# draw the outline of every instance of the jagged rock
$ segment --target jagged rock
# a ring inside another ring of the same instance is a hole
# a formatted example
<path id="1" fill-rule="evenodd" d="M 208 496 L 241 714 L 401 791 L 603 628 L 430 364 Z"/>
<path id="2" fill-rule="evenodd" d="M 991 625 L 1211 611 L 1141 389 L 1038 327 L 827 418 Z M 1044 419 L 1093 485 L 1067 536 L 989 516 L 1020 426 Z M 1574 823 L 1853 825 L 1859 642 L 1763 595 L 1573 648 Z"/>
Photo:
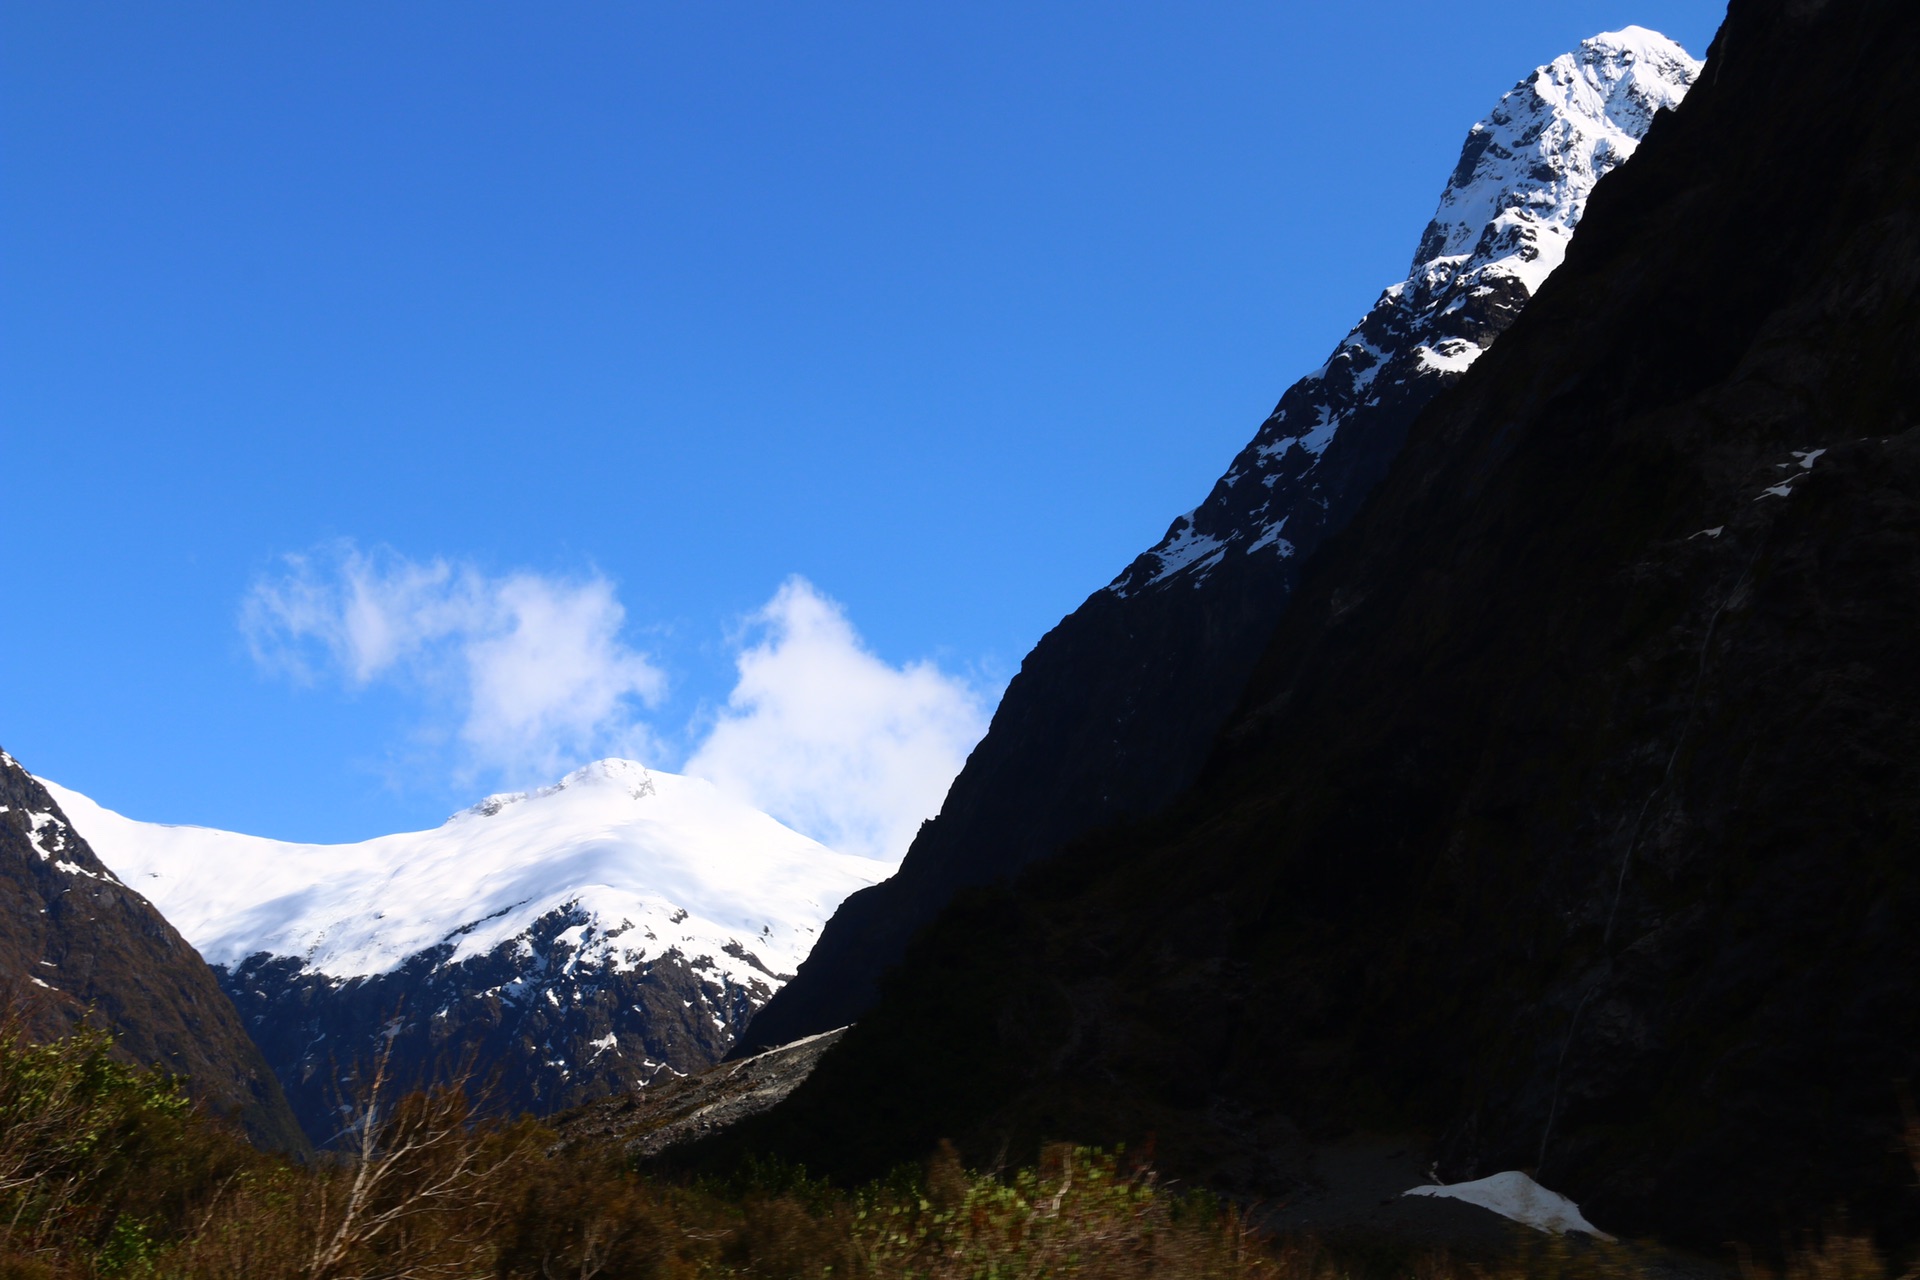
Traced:
<path id="1" fill-rule="evenodd" d="M 763 1113 L 785 1099 L 811 1074 L 826 1051 L 839 1041 L 845 1029 L 837 1029 L 738 1060 L 726 1062 L 657 1085 L 589 1104 L 557 1119 L 554 1126 L 566 1140 L 616 1143 L 629 1154 L 641 1158 L 654 1157 L 681 1143 L 712 1136 L 745 1119 Z"/>

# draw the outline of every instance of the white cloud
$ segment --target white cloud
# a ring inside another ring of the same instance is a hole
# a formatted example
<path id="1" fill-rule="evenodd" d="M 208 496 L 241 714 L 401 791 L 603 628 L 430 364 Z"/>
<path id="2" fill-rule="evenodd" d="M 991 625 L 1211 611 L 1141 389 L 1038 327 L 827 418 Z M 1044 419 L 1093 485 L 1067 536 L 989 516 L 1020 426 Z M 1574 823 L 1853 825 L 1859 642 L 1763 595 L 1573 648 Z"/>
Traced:
<path id="1" fill-rule="evenodd" d="M 900 858 L 921 821 L 937 813 L 951 781 L 986 728 L 990 706 L 979 689 L 925 661 L 894 667 L 867 651 L 841 607 L 795 576 L 752 618 L 761 638 L 738 655 L 738 680 L 725 710 L 684 766 L 836 849 L 875 858 Z"/>
<path id="2" fill-rule="evenodd" d="M 422 737 L 455 743 L 457 786 L 489 774 L 515 786 L 549 781 L 586 759 L 617 753 L 666 764 L 668 752 L 644 713 L 659 706 L 667 681 L 655 662 L 620 639 L 626 614 L 605 577 L 557 578 L 521 571 L 499 576 L 443 559 L 416 561 L 387 550 L 368 553 L 345 541 L 311 554 L 290 556 L 253 585 L 242 606 L 241 627 L 258 663 L 305 683 L 336 678 L 354 689 L 393 683 L 427 702 Z M 724 708 L 700 734 L 682 766 L 837 850 L 897 861 L 922 821 L 937 812 L 953 777 L 986 728 L 991 703 L 976 686 L 925 661 L 895 667 L 868 651 L 841 606 L 795 576 L 749 619 L 737 657 L 737 679 Z"/>
<path id="3" fill-rule="evenodd" d="M 521 572 L 495 577 L 444 560 L 414 561 L 390 552 L 366 553 L 344 542 L 318 554 L 285 557 L 277 573 L 256 581 L 243 604 L 241 624 L 256 660 L 309 683 L 330 668 L 359 688 L 383 679 L 406 682 L 454 709 L 466 767 L 521 780 L 548 776 L 587 755 L 649 742 L 638 707 L 658 702 L 666 686 L 661 669 L 619 639 L 625 615 L 607 578 L 566 579 Z"/>

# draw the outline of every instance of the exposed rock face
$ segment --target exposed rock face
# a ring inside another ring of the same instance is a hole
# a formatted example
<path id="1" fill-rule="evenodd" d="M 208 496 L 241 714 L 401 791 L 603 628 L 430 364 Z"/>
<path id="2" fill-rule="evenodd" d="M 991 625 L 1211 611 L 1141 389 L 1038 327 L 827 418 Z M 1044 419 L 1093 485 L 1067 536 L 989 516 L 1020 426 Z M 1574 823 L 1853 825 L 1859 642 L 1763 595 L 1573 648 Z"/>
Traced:
<path id="1" fill-rule="evenodd" d="M 540 1114 L 675 1079 L 719 1060 L 730 1049 L 735 1032 L 770 995 L 776 978 L 738 982 L 706 957 L 669 953 L 622 967 L 589 950 L 601 923 L 578 903 L 551 912 L 485 954 L 450 962 L 452 943 L 416 953 L 386 973 L 340 978 L 308 968 L 299 958 L 258 953 L 220 975 L 221 983 L 276 1068 L 303 1124 L 316 1143 L 329 1143 L 352 1117 L 356 1087 L 381 1045 L 391 1045 L 390 1069 L 401 1088 L 463 1080 L 484 1107 Z"/>
<path id="2" fill-rule="evenodd" d="M 1912 1170 L 1900 1148 L 1900 1083 L 1920 1076 L 1920 7 L 1899 0 L 1791 4 L 1736 0 L 1694 92 L 1597 191 L 1562 267 L 1474 369 L 1426 410 L 1374 498 L 1306 573 L 1198 787 L 1153 825 L 1099 836 L 1005 890 L 963 897 L 917 940 L 880 1002 L 783 1107 L 741 1130 L 738 1141 L 851 1172 L 922 1154 L 944 1135 L 976 1154 L 1046 1136 L 1109 1142 L 1157 1133 L 1164 1163 L 1248 1188 L 1282 1189 L 1301 1136 L 1404 1125 L 1437 1134 L 1443 1179 L 1528 1168 L 1613 1233 L 1768 1245 L 1827 1220 L 1838 1205 L 1892 1233 L 1920 1231 Z"/>
<path id="3" fill-rule="evenodd" d="M 203 959 L 153 907 L 106 868 L 45 789 L 6 752 L 0 750 L 0 971 L 32 1035 L 59 1036 L 85 1020 L 114 1033 L 119 1056 L 187 1076 L 191 1094 L 211 1111 L 236 1118 L 257 1143 L 292 1151 L 304 1148 L 302 1135 L 274 1078 Z"/>
<path id="4" fill-rule="evenodd" d="M 1406 279 L 1390 287 L 1320 369 L 1293 385 L 1201 505 L 1174 521 L 1165 538 L 1044 637 L 1026 659 L 936 820 L 922 830 L 896 877 L 847 900 L 794 980 L 762 1011 L 735 1052 L 744 1053 L 853 1021 L 870 1005 L 879 976 L 900 957 L 908 939 L 962 888 L 1007 876 L 1093 827 L 1156 812 L 1191 782 L 1293 593 L 1302 560 L 1348 520 L 1398 451 L 1415 414 L 1473 363 L 1559 263 L 1595 182 L 1631 154 L 1657 110 L 1680 100 L 1700 66 L 1664 36 L 1631 28 L 1593 38 L 1520 82 L 1472 129 Z"/>
<path id="5" fill-rule="evenodd" d="M 715 1135 L 744 1120 L 767 1111 L 785 1099 L 810 1075 L 826 1051 L 840 1040 L 844 1028 L 814 1036 L 740 1060 L 722 1063 L 655 1086 L 590 1104 L 559 1118 L 554 1125 L 567 1140 L 616 1141 L 629 1155 L 654 1157 L 680 1144 Z"/>
<path id="6" fill-rule="evenodd" d="M 836 902 L 884 872 L 885 865 L 833 852 L 700 781 L 606 759 L 537 792 L 495 795 L 430 831 L 397 834 L 351 845 L 298 845 L 228 832 L 136 822 L 55 786 L 74 822 L 123 876 L 145 888 L 209 957 L 315 1143 L 334 1138 L 354 1105 L 355 1081 L 385 1048 L 392 1077 L 405 1088 L 466 1076 L 485 1102 L 539 1115 L 691 1072 L 715 1062 L 803 957 Z"/>

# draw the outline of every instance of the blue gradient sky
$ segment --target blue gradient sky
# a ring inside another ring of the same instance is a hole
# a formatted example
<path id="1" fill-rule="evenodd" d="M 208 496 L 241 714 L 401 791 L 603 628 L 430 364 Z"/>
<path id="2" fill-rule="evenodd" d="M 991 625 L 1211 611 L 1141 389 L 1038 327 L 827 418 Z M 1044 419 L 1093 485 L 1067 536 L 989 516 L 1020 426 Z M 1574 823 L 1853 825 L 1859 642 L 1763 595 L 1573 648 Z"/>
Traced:
<path id="1" fill-rule="evenodd" d="M 876 655 L 895 665 L 924 658 L 992 690 L 1040 635 L 1197 501 L 1293 377 L 1310 370 L 1407 261 L 1469 125 L 1524 73 L 1596 31 L 1639 22 L 1703 55 L 1723 6 L 1695 0 L 1320 4 L 92 4 L 0 3 L 0 456 L 5 460 L 5 585 L 0 602 L 0 742 L 32 768 L 137 817 L 336 840 L 429 824 L 507 778 L 406 749 L 427 722 L 417 687 L 294 682 L 254 661 L 237 623 L 247 590 L 286 556 L 346 539 L 400 556 L 613 582 L 626 613 L 625 640 L 664 673 L 666 694 L 644 714 L 668 767 L 731 688 L 741 620 L 797 573 L 838 602 Z"/>

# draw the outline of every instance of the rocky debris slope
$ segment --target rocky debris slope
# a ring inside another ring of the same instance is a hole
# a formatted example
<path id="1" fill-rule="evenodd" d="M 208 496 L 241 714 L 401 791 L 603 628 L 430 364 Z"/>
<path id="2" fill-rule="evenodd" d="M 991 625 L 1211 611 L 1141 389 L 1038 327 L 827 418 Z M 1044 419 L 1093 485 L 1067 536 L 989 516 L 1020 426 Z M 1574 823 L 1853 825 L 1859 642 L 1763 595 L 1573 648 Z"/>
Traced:
<path id="1" fill-rule="evenodd" d="M 1098 836 L 1004 890 L 966 896 L 919 937 L 879 1003 L 784 1106 L 736 1131 L 738 1142 L 851 1172 L 920 1156 L 944 1135 L 978 1156 L 1046 1136 L 1110 1142 L 1153 1135 L 1173 1172 L 1284 1195 L 1301 1149 L 1348 1130 L 1433 1133 L 1443 1182 L 1521 1169 L 1574 1200 L 1600 1229 L 1720 1249 L 1730 1239 L 1765 1247 L 1849 1214 L 1892 1240 L 1920 1238 L 1902 1127 L 1902 1082 L 1920 1079 L 1920 124 L 1920 7 L 1898 0 L 1792 5 L 1735 0 L 1695 90 L 1598 189 L 1561 267 L 1473 370 L 1426 410 L 1375 497 L 1307 572 L 1200 784 L 1154 824 Z"/>
<path id="2" fill-rule="evenodd" d="M 1520 81 L 1471 131 L 1405 279 L 1388 288 L 1322 367 L 1292 386 L 1200 506 L 1175 520 L 1166 537 L 1045 636 L 1026 659 L 938 816 L 917 838 L 897 877 L 848 900 L 799 974 L 753 1023 L 739 1053 L 854 1021 L 872 1000 L 879 976 L 958 888 L 1005 876 L 1095 826 L 1153 813 L 1191 782 L 1295 588 L 1301 562 L 1349 519 L 1393 459 L 1415 414 L 1475 362 L 1558 265 L 1596 183 L 1631 155 L 1657 112 L 1680 101 L 1700 69 L 1684 50 L 1655 32 L 1631 28 L 1594 37 Z"/>
<path id="3" fill-rule="evenodd" d="M 811 1074 L 826 1051 L 841 1039 L 843 1028 L 663 1082 L 651 1088 L 591 1103 L 557 1119 L 554 1126 L 566 1140 L 613 1141 L 633 1156 L 653 1157 L 681 1143 L 714 1135 L 783 1101 Z"/>
<path id="4" fill-rule="evenodd" d="M 0 750 L 0 967 L 11 1003 L 31 1036 L 53 1038 L 86 1021 L 114 1034 L 117 1054 L 142 1066 L 155 1065 L 187 1077 L 192 1097 L 216 1114 L 233 1115 L 257 1143 L 296 1152 L 306 1145 L 274 1076 L 249 1038 L 208 965 L 153 906 L 106 868 L 55 798 L 8 754 Z"/>
<path id="5" fill-rule="evenodd" d="M 700 781 L 609 759 L 583 768 L 543 791 L 492 796 L 433 830 L 387 836 L 352 845 L 297 845 L 221 831 L 136 822 L 49 783 L 77 826 L 121 875 L 141 888 L 206 953 L 316 1142 L 330 1139 L 350 1105 L 355 1073 L 388 1045 L 396 1078 L 408 1086 L 466 1075 L 499 1107 L 543 1113 L 699 1069 L 724 1056 L 739 1031 L 800 963 L 834 905 L 887 870 L 882 864 L 833 852 Z"/>

